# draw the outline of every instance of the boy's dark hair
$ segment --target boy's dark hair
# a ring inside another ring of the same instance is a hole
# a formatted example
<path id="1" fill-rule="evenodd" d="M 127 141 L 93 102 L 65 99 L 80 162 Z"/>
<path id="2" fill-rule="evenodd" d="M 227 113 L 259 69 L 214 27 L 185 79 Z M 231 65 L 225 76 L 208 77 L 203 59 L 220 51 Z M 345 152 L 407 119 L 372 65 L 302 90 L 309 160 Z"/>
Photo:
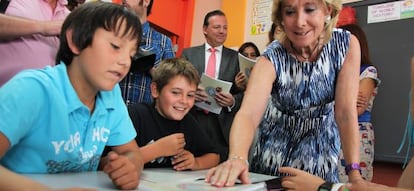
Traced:
<path id="1" fill-rule="evenodd" d="M 192 84 L 198 85 L 200 81 L 200 77 L 197 71 L 193 65 L 188 61 L 182 58 L 169 58 L 171 59 L 166 59 L 162 61 L 161 62 L 154 71 L 152 81 L 156 84 L 157 88 L 158 91 L 161 92 L 162 88 L 167 85 L 169 81 L 173 78 L 177 76 L 182 76 L 184 77 Z"/>
<path id="2" fill-rule="evenodd" d="M 206 27 L 209 25 L 209 18 L 217 15 L 221 16 L 225 16 L 224 12 L 223 12 L 220 10 L 213 10 L 215 11 L 208 12 L 205 16 L 203 26 Z"/>
<path id="3" fill-rule="evenodd" d="M 60 45 L 56 59 L 56 64 L 59 64 L 62 60 L 66 65 L 70 65 L 75 55 L 70 49 L 68 45 L 68 39 L 66 39 L 66 34 L 68 30 L 72 30 L 72 41 L 77 48 L 81 51 L 91 45 L 95 33 L 98 28 L 102 28 L 108 31 L 113 31 L 116 35 L 123 36 L 127 36 L 132 39 L 136 39 L 137 45 L 139 44 L 142 32 L 141 24 L 137 16 L 120 5 L 116 4 L 96 1 L 98 2 L 90 2 L 82 4 L 71 12 L 64 21 L 60 35 Z M 125 28 L 121 30 L 123 23 Z"/>

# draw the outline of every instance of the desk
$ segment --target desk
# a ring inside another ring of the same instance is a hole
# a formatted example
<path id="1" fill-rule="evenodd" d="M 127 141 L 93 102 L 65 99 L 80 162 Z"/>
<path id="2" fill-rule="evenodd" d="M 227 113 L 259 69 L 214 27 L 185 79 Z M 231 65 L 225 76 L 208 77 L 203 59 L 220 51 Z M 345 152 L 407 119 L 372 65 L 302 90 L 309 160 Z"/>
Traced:
<path id="1" fill-rule="evenodd" d="M 202 190 L 211 191 L 232 191 L 253 190 L 255 191 L 266 190 L 266 184 L 263 182 L 277 177 L 251 173 L 250 175 L 251 181 L 259 183 L 247 185 L 238 185 L 234 187 L 220 188 L 213 187 L 205 183 L 200 179 L 204 178 L 206 171 L 175 171 L 171 169 L 145 169 L 142 174 L 139 186 L 137 190 L 144 191 L 204 191 Z M 97 189 L 101 191 L 113 191 L 117 190 L 107 175 L 101 171 L 96 172 L 71 173 L 57 174 L 23 174 L 27 177 L 54 188 L 80 187 Z"/>

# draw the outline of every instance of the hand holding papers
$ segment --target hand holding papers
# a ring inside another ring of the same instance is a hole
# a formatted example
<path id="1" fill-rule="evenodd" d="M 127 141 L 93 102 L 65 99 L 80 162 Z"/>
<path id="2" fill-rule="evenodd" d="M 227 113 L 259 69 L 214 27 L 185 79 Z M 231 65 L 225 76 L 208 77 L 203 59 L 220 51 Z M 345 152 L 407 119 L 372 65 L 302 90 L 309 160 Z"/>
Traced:
<path id="1" fill-rule="evenodd" d="M 256 62 L 256 60 L 251 59 L 247 57 L 246 57 L 240 53 L 238 55 L 239 65 L 240 71 L 244 73 L 247 77 L 248 78 L 250 74 L 251 70 Z"/>
<path id="2" fill-rule="evenodd" d="M 207 95 L 207 99 L 204 101 L 200 102 L 196 102 L 195 105 L 200 108 L 208 111 L 211 112 L 218 114 L 221 112 L 222 108 L 215 100 L 215 96 L 217 92 L 222 92 L 229 93 L 233 82 L 229 82 L 217 79 L 214 79 L 202 73 L 200 86 L 202 86 Z"/>

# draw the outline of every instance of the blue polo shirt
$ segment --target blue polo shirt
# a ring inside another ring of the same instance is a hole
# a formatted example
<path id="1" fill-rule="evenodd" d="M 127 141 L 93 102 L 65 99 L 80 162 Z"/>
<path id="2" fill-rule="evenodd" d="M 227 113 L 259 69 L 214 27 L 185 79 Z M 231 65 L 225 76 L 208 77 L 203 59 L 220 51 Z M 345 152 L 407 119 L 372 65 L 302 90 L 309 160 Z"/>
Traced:
<path id="1" fill-rule="evenodd" d="M 11 145 L 9 149 L 0 161 L 2 165 L 13 171 L 21 173 L 54 173 L 69 172 L 92 171 L 96 170 L 105 145 L 112 146 L 126 144 L 135 138 L 136 132 L 129 117 L 125 104 L 122 99 L 119 86 L 117 84 L 112 91 L 100 91 L 97 96 L 94 113 L 90 116 L 90 111 L 79 99 L 67 75 L 66 67 L 63 63 L 53 67 L 49 66 L 43 69 L 24 71 L 18 74 L 7 83 L 0 88 L 0 130 L 8 139 Z"/>

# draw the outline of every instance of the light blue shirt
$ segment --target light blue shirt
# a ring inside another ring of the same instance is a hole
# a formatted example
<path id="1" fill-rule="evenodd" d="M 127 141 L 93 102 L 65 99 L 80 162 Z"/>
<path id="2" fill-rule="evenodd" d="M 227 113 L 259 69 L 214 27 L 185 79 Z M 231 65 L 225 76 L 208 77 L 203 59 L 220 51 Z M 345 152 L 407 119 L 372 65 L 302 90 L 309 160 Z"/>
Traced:
<path id="1" fill-rule="evenodd" d="M 28 70 L 21 72 L 0 88 L 0 130 L 8 139 L 11 146 L 1 160 L 1 164 L 13 171 L 21 173 L 54 173 L 69 172 L 92 171 L 96 170 L 105 145 L 112 146 L 126 144 L 135 138 L 136 132 L 129 117 L 125 104 L 122 99 L 119 86 L 117 84 L 112 91 L 100 91 L 97 96 L 94 112 L 90 116 L 90 111 L 79 99 L 67 75 L 66 67 L 63 63 L 54 67 L 49 66 L 43 69 L 35 70 Z"/>

